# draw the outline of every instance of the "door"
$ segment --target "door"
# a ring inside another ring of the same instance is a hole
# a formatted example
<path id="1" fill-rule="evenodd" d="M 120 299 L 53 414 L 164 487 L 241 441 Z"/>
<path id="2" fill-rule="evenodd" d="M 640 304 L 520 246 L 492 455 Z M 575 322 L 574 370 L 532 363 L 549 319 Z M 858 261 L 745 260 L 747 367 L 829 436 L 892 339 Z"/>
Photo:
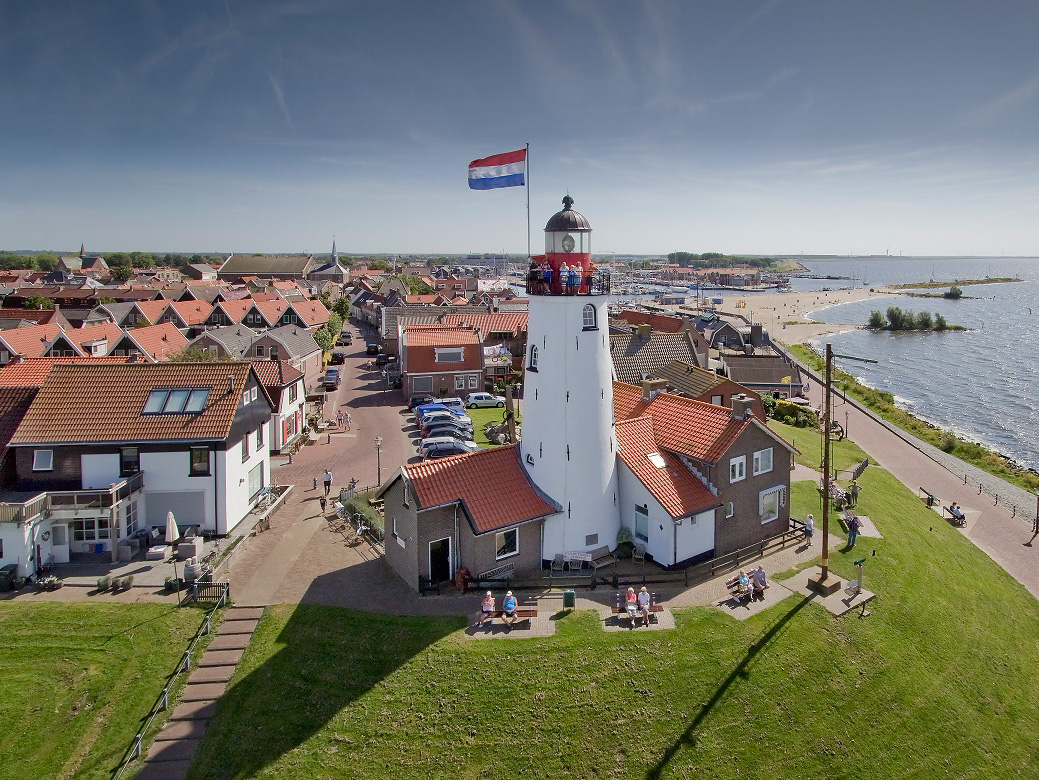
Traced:
<path id="1" fill-rule="evenodd" d="M 450 557 L 450 538 L 445 538 L 429 543 L 429 570 L 431 583 L 437 583 L 451 580 L 452 576 Z"/>

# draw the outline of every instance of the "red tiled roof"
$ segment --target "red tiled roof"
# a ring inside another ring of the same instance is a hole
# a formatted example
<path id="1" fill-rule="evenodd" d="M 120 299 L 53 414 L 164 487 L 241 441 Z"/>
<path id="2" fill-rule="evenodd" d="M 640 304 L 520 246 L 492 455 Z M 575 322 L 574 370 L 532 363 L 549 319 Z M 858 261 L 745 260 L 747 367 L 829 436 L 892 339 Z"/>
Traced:
<path id="1" fill-rule="evenodd" d="M 402 467 L 402 471 L 412 487 L 419 509 L 427 509 L 459 501 L 463 502 L 477 534 L 487 533 L 556 513 L 560 510 L 548 502 L 534 487 L 520 464 L 518 445 L 511 445 L 468 454 L 427 461 Z"/>
<path id="2" fill-rule="evenodd" d="M 136 301 L 135 304 L 138 311 L 150 324 L 156 324 L 168 305 L 168 301 L 164 300 L 148 300 L 146 301 Z"/>
<path id="3" fill-rule="evenodd" d="M 403 337 L 402 342 L 405 348 L 403 370 L 410 375 L 437 372 L 465 372 L 480 371 L 484 368 L 482 343 L 478 331 L 466 328 L 416 324 L 402 326 Z M 463 349 L 463 361 L 455 363 L 436 363 L 436 349 L 459 347 Z"/>
<path id="4" fill-rule="evenodd" d="M 654 437 L 653 422 L 648 415 L 618 422 L 615 427 L 621 459 L 671 517 L 680 518 L 715 508 L 721 504 L 717 497 L 684 466 L 676 456 L 658 447 Z M 659 467 L 649 460 L 649 454 L 655 454 L 662 458 L 664 466 Z"/>
<path id="5" fill-rule="evenodd" d="M 173 309 L 184 324 L 188 326 L 201 325 L 211 315 L 213 306 L 205 301 L 190 300 L 172 302 L 168 304 L 168 308 Z"/>
<path id="6" fill-rule="evenodd" d="M 0 387 L 0 447 L 6 447 L 36 395 L 37 387 Z"/>
<path id="7" fill-rule="evenodd" d="M 18 362 L 8 364 L 0 369 L 0 387 L 24 388 L 28 387 L 37 388 L 41 386 L 54 365 L 63 364 L 84 364 L 127 363 L 132 359 L 128 356 L 116 356 L 109 355 L 96 357 L 90 356 L 24 358 Z"/>
<path id="8" fill-rule="evenodd" d="M 240 299 L 224 300 L 214 305 L 214 309 L 220 309 L 228 318 L 232 324 L 241 324 L 246 314 L 252 306 L 254 301 L 248 298 L 242 298 Z"/>
<path id="9" fill-rule="evenodd" d="M 648 414 L 653 420 L 656 441 L 660 447 L 708 463 L 716 463 L 745 428 L 752 423 L 748 420 L 734 420 L 731 415 L 731 410 L 704 402 L 661 393 L 647 404 L 641 400 L 641 388 L 614 381 L 614 414 L 617 421 Z M 638 400 L 634 400 L 634 393 L 638 393 Z"/>
<path id="10" fill-rule="evenodd" d="M 329 320 L 330 313 L 321 301 L 317 300 L 299 300 L 291 302 L 291 307 L 295 312 L 299 318 L 306 326 L 311 327 L 320 326 L 326 324 Z"/>
<path id="11" fill-rule="evenodd" d="M 270 300 L 260 300 L 260 296 L 254 296 L 254 306 L 268 324 L 272 326 L 276 325 L 282 315 L 287 309 L 289 305 L 284 299 L 277 298 Z"/>
<path id="12" fill-rule="evenodd" d="M 128 334 L 141 350 L 157 361 L 165 360 L 170 356 L 183 350 L 188 346 L 188 340 L 172 322 L 132 329 Z"/>
<path id="13" fill-rule="evenodd" d="M 11 445 L 48 443 L 166 441 L 209 441 L 226 439 L 249 377 L 254 375 L 249 364 L 244 362 L 180 363 L 162 363 L 55 365 L 11 439 Z M 152 389 L 209 388 L 210 392 L 202 411 L 197 414 L 142 415 L 142 411 Z"/>
<path id="14" fill-rule="evenodd" d="M 25 357 L 41 357 L 55 339 L 65 331 L 56 323 L 45 324 L 0 331 L 0 342 L 7 345 L 12 355 L 19 355 Z"/>
<path id="15" fill-rule="evenodd" d="M 262 385 L 267 388 L 280 388 L 300 379 L 305 375 L 286 361 L 272 360 L 264 360 L 260 361 L 252 361 L 252 365 Z"/>
<path id="16" fill-rule="evenodd" d="M 51 322 L 57 315 L 57 311 L 52 309 L 36 310 L 16 308 L 0 308 L 0 319 L 24 320 L 38 323 L 38 324 Z"/>
<path id="17" fill-rule="evenodd" d="M 119 326 L 112 323 L 102 323 L 102 324 L 64 331 L 64 335 L 67 340 L 88 355 L 89 349 L 85 345 L 91 342 L 103 341 L 107 342 L 107 350 L 111 350 L 115 344 L 123 335 L 123 331 Z"/>
<path id="18" fill-rule="evenodd" d="M 419 324 L 410 324 L 402 326 L 405 337 L 404 343 L 409 347 L 422 346 L 450 347 L 470 345 L 480 345 L 481 341 L 476 330 L 472 328 L 445 325 Z"/>
<path id="19" fill-rule="evenodd" d="M 685 322 L 682 318 L 625 310 L 621 310 L 619 317 L 632 325 L 647 324 L 655 331 L 669 333 L 678 333 L 684 329 Z"/>

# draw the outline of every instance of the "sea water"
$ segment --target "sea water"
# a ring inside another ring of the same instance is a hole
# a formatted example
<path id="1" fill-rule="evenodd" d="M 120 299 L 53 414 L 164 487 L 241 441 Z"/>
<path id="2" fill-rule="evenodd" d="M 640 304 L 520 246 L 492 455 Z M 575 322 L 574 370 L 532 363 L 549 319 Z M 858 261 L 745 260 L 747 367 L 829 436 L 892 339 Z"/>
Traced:
<path id="1" fill-rule="evenodd" d="M 963 325 L 968 331 L 893 333 L 856 330 L 817 339 L 812 343 L 819 348 L 829 340 L 835 352 L 879 361 L 875 364 L 836 359 L 834 364 L 863 383 L 892 393 L 900 406 L 921 419 L 1001 453 L 1031 469 L 1039 468 L 1039 258 L 883 258 L 874 260 L 850 259 L 804 262 L 816 274 L 856 277 L 856 287 L 865 279 L 870 286 L 964 279 L 1019 277 L 1022 282 L 964 286 L 961 300 L 901 296 L 859 301 L 817 310 L 808 316 L 816 321 L 865 325 L 873 309 L 883 312 L 891 305 L 914 312 L 926 311 L 943 315 L 950 325 Z M 852 281 L 795 279 L 795 289 L 846 288 Z"/>

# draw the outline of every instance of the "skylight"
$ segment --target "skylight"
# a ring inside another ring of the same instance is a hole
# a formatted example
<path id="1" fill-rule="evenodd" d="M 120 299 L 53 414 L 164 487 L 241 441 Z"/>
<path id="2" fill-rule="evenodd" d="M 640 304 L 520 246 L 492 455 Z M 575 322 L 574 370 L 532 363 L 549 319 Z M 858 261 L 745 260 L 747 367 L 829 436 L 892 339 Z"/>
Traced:
<path id="1" fill-rule="evenodd" d="M 664 458 L 658 453 L 651 453 L 646 456 L 649 460 L 655 467 L 660 469 L 665 468 L 666 464 Z"/>
<path id="2" fill-rule="evenodd" d="M 173 389 L 161 389 L 151 391 L 141 414 L 146 415 L 177 414 L 196 414 L 202 411 L 209 394 L 209 388 L 175 388 Z"/>

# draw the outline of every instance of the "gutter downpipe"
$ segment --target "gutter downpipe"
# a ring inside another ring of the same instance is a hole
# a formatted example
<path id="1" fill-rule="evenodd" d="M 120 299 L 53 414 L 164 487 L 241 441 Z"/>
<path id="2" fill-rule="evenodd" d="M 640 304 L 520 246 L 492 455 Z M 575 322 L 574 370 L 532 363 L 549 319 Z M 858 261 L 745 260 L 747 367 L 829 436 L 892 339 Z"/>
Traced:
<path id="1" fill-rule="evenodd" d="M 460 567 L 459 531 L 458 526 L 458 505 L 456 501 L 454 507 L 453 526 L 453 532 L 454 536 L 452 553 L 454 558 L 452 570 L 452 579 Z"/>

